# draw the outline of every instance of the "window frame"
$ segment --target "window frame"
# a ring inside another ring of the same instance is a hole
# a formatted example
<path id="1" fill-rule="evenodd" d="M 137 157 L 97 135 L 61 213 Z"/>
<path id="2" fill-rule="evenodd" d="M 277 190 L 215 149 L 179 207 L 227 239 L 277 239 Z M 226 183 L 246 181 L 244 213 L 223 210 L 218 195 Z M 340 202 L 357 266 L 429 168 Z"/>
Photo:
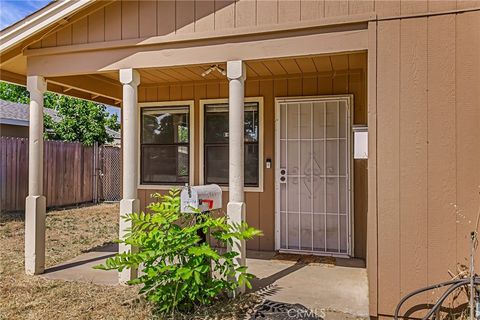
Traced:
<path id="1" fill-rule="evenodd" d="M 244 186 L 245 192 L 264 192 L 264 164 L 263 166 L 264 158 L 264 101 L 263 97 L 245 97 L 245 102 L 254 102 L 258 103 L 259 122 L 258 151 L 258 186 L 252 187 Z M 199 138 L 199 181 L 200 185 L 205 184 L 205 141 L 205 105 L 218 104 L 224 104 L 229 102 L 228 97 L 223 99 L 203 99 L 199 101 L 199 131 L 200 129 Z M 230 187 L 226 186 L 221 186 L 222 191 L 228 191 Z"/>
<path id="2" fill-rule="evenodd" d="M 179 184 L 150 184 L 146 183 L 142 184 L 141 168 L 142 166 L 142 126 L 142 112 L 143 108 L 164 108 L 186 106 L 188 107 L 189 121 L 189 141 L 188 145 L 189 155 L 189 186 L 194 184 L 195 167 L 194 163 L 195 157 L 195 148 L 194 139 L 195 135 L 194 116 L 194 100 L 183 100 L 181 101 L 172 101 L 148 102 L 138 103 L 139 109 L 138 120 L 138 146 L 137 150 L 138 156 L 138 174 L 137 185 L 138 189 L 169 190 L 173 188 L 180 188 L 183 186 Z"/>

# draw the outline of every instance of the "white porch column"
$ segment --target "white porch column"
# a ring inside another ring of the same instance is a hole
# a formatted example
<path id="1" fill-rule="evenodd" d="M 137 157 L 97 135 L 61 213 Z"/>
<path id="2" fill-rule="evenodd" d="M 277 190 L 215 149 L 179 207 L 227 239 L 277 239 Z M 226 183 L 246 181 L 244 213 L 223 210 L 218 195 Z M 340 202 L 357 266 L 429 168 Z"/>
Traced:
<path id="1" fill-rule="evenodd" d="M 229 80 L 229 202 L 227 206 L 227 213 L 231 222 L 238 223 L 245 221 L 244 182 L 244 82 L 246 78 L 246 69 L 243 61 L 227 61 L 227 76 Z M 231 249 L 239 253 L 236 260 L 238 265 L 246 265 L 246 248 L 244 240 L 236 240 Z M 237 291 L 244 292 L 245 288 L 244 286 Z"/>
<path id="2" fill-rule="evenodd" d="M 140 81 L 139 73 L 135 70 L 131 69 L 120 69 L 120 80 L 123 85 L 123 100 L 122 115 L 123 119 L 122 130 L 122 139 L 123 145 L 122 149 L 123 159 L 123 197 L 120 203 L 120 216 L 131 213 L 139 211 L 139 201 L 137 197 L 138 171 L 138 151 L 137 147 L 138 143 L 138 103 L 137 92 Z M 119 272 L 119 282 L 124 283 L 137 277 L 137 269 L 131 269 Z M 131 227 L 130 223 L 126 222 L 120 217 L 119 228 L 119 239 L 124 237 L 126 229 Z M 120 253 L 134 250 L 136 249 L 120 243 L 119 248 Z"/>
<path id="3" fill-rule="evenodd" d="M 29 141 L 28 195 L 26 199 L 25 220 L 25 273 L 31 275 L 43 273 L 45 261 L 45 227 L 46 205 L 46 199 L 43 195 L 43 114 L 44 99 L 43 95 L 46 90 L 46 83 L 44 78 L 40 76 L 27 76 L 27 88 L 30 94 L 30 100 Z"/>

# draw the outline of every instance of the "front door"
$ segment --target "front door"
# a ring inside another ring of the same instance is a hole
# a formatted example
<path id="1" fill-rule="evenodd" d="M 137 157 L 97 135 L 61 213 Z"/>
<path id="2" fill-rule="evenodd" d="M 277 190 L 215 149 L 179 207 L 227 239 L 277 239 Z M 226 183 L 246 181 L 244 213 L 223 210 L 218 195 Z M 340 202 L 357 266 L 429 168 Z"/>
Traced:
<path id="1" fill-rule="evenodd" d="M 276 250 L 329 255 L 347 256 L 351 253 L 350 242 L 351 229 L 350 208 L 351 195 L 350 190 L 350 142 L 351 130 L 350 126 L 351 96 L 330 96 L 326 97 L 293 99 L 277 99 L 276 120 Z"/>

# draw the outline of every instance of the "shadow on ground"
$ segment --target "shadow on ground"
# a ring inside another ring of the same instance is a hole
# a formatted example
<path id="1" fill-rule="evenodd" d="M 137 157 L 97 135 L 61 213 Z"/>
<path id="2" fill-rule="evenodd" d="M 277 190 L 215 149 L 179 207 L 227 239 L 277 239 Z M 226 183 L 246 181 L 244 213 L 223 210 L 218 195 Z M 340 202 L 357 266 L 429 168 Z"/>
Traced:
<path id="1" fill-rule="evenodd" d="M 262 315 L 269 313 L 275 314 L 275 318 L 271 315 L 263 319 L 288 319 L 285 310 L 295 313 L 296 319 L 320 319 L 325 310 L 338 312 L 360 317 L 368 317 L 368 285 L 366 272 L 363 260 L 349 259 L 339 259 L 328 257 L 305 256 L 280 254 L 269 252 L 247 251 L 247 264 L 249 272 L 256 276 L 251 282 L 253 287 L 249 292 L 259 295 L 263 300 L 254 311 L 259 313 L 251 319 L 260 319 Z M 107 243 L 85 251 L 78 257 L 48 269 L 43 276 L 47 278 L 87 282 L 110 285 L 116 285 L 118 281 L 118 275 L 116 271 L 93 270 L 93 266 L 104 263 L 107 258 L 113 256 L 118 250 L 118 243 Z"/>

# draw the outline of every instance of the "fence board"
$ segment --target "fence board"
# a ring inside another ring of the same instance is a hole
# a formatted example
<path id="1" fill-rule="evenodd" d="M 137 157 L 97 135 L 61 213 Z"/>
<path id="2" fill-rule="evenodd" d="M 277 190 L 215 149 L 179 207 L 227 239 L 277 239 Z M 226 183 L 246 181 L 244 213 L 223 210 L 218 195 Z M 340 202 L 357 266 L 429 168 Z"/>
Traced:
<path id="1" fill-rule="evenodd" d="M 116 170 L 109 170 L 120 163 L 121 149 L 112 147 L 98 147 L 102 149 L 108 148 L 108 159 L 102 164 L 94 165 L 94 147 L 85 146 L 80 143 L 53 141 L 45 141 L 44 148 L 44 194 L 47 199 L 47 207 L 56 207 L 96 201 L 93 190 L 94 179 L 94 168 L 103 168 L 103 179 L 110 181 L 115 181 L 115 183 L 107 183 L 111 186 L 113 185 L 119 190 L 109 191 L 117 196 L 121 187 L 118 182 L 119 174 Z M 28 193 L 28 138 L 22 138 L 0 137 L 0 212 L 25 210 L 25 199 Z M 105 199 L 109 200 L 119 200 L 117 199 Z"/>
<path id="2" fill-rule="evenodd" d="M 2 165 L 0 168 L 0 211 L 3 211 L 3 208 L 5 204 L 3 199 L 6 199 L 6 180 L 7 182 L 6 173 L 6 165 Z M 6 143 L 4 139 L 0 139 L 0 161 L 2 164 L 6 162 Z"/>

